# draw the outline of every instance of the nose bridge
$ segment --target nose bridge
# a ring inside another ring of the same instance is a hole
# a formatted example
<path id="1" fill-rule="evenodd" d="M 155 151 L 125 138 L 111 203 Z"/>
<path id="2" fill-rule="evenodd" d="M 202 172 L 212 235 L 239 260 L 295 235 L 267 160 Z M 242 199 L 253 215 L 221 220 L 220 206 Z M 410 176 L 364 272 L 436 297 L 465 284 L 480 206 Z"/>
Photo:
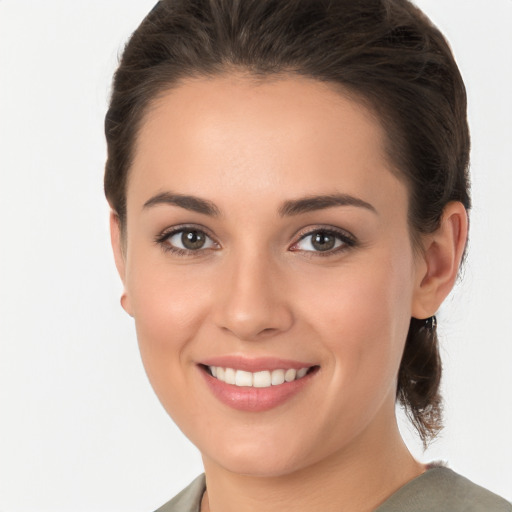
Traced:
<path id="1" fill-rule="evenodd" d="M 253 340 L 287 330 L 293 321 L 292 313 L 285 298 L 283 277 L 276 261 L 267 252 L 255 250 L 254 246 L 238 252 L 225 260 L 220 285 L 222 292 L 217 303 L 216 322 L 219 327 L 229 331 L 240 339 Z"/>

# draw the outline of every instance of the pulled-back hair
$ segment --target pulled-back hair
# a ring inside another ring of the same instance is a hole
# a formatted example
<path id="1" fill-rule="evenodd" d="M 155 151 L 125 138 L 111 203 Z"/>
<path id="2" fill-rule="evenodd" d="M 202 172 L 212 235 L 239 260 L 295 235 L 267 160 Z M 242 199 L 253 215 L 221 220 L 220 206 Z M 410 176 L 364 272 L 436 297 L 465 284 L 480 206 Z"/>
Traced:
<path id="1" fill-rule="evenodd" d="M 173 88 L 189 77 L 218 75 L 240 70 L 258 78 L 280 75 L 298 75 L 337 85 L 343 91 L 369 106 L 381 122 L 387 137 L 387 153 L 401 179 L 407 184 L 409 192 L 409 221 L 412 241 L 416 246 L 420 234 L 433 232 L 438 226 L 445 206 L 450 201 L 460 201 L 468 210 L 470 206 L 468 178 L 469 150 L 465 87 L 447 42 L 440 32 L 419 9 L 407 0 L 161 0 L 129 39 L 114 79 L 110 106 L 105 121 L 108 155 L 105 176 L 105 194 L 118 216 L 123 230 L 126 222 L 126 187 L 138 132 L 149 105 L 160 94 Z M 411 419 L 425 445 L 442 428 L 442 403 L 439 391 L 441 366 L 436 332 L 422 321 L 412 318 L 398 377 L 397 398 Z"/>

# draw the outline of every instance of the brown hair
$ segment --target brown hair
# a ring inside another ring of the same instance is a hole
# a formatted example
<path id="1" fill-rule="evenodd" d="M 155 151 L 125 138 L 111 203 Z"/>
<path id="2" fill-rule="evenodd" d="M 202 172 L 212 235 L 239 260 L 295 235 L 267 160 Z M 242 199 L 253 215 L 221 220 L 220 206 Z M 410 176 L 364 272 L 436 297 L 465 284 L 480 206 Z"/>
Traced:
<path id="1" fill-rule="evenodd" d="M 245 71 L 258 78 L 279 74 L 296 74 L 335 84 L 360 98 L 376 112 L 387 134 L 389 156 L 410 189 L 409 219 L 413 241 L 420 234 L 434 231 L 438 225 L 444 208 L 450 200 L 461 201 L 468 210 L 470 206 L 468 178 L 469 150 L 465 87 L 447 42 L 440 32 L 419 9 L 407 0 L 162 0 L 152 10 L 129 40 L 114 78 L 110 105 L 105 121 L 108 155 L 105 176 L 105 193 L 123 228 L 126 222 L 126 187 L 138 130 L 150 102 L 188 77 L 218 75 L 233 69 Z M 397 399 L 404 407 L 425 445 L 442 427 L 441 397 L 439 391 L 441 372 L 437 335 L 425 322 L 412 318 L 398 377 Z"/>

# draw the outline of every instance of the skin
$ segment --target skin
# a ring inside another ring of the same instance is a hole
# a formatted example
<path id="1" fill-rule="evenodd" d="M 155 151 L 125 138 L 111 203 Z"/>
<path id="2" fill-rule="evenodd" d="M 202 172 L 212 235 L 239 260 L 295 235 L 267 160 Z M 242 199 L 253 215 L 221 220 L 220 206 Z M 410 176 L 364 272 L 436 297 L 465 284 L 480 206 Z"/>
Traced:
<path id="1" fill-rule="evenodd" d="M 189 80 L 159 98 L 148 112 L 138 136 L 135 157 L 128 181 L 126 238 L 122 240 L 115 211 L 111 215 L 112 239 L 117 266 L 124 284 L 123 308 L 134 317 L 143 361 L 150 380 L 163 406 L 203 455 L 208 491 L 203 500 L 203 510 L 222 511 L 277 510 L 372 511 L 397 489 L 426 470 L 408 452 L 399 434 L 395 417 L 396 378 L 411 316 L 423 318 L 433 315 L 454 284 L 466 238 L 467 218 L 461 203 L 449 203 L 437 232 L 423 237 L 421 251 L 413 249 L 407 217 L 409 193 L 384 151 L 386 137 L 377 119 L 366 108 L 327 85 L 306 78 L 288 77 L 257 82 L 241 75 L 231 74 L 214 78 Z M 276 357 L 307 362 L 320 367 L 299 393 L 277 407 L 261 412 L 238 411 L 218 401 L 210 391 L 198 363 L 213 356 Z M 280 215 L 283 202 L 313 195 L 347 194 L 372 206 L 338 205 L 292 215 Z M 162 241 L 162 232 L 183 224 L 202 227 L 209 237 L 205 248 L 179 255 L 168 251 L 170 240 Z M 214 203 L 219 215 L 211 216 L 170 203 L 144 204 L 161 193 L 191 195 Z M 315 252 L 306 233 L 323 228 L 349 233 L 354 245 L 337 240 L 341 251 Z"/>

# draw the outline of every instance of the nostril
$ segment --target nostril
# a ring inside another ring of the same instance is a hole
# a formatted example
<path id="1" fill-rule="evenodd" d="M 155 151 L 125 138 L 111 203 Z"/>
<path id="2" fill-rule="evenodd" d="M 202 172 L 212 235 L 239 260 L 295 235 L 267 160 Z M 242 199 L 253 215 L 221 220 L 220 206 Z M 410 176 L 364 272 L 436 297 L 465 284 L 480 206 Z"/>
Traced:
<path id="1" fill-rule="evenodd" d="M 263 335 L 268 335 L 276 333 L 279 330 L 275 328 L 265 328 L 258 334 Z"/>

